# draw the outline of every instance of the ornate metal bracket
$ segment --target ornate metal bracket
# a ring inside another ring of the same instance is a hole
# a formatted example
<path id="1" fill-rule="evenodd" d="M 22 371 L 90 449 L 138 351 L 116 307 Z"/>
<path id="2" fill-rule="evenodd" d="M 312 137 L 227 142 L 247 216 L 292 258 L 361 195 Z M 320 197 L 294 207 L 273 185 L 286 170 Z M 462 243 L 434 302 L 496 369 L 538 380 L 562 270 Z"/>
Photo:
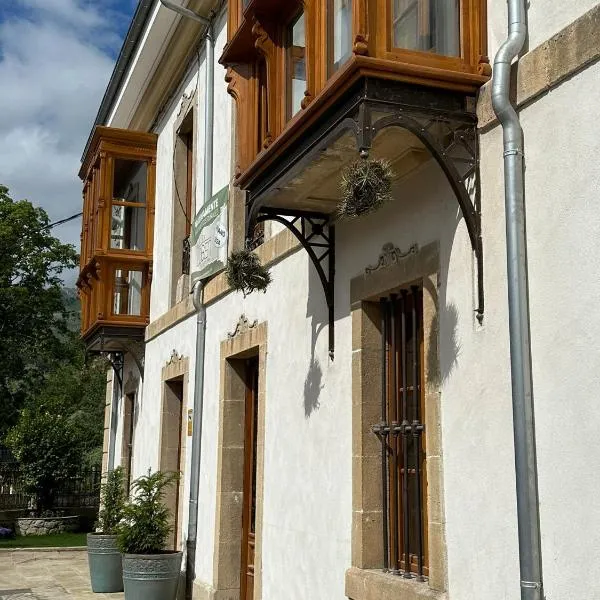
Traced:
<path id="1" fill-rule="evenodd" d="M 286 227 L 298 240 L 308 254 L 317 272 L 323 288 L 328 309 L 329 333 L 329 356 L 332 361 L 334 357 L 335 342 L 334 335 L 334 289 L 335 267 L 335 227 L 330 221 L 330 216 L 325 214 L 264 207 L 259 209 L 255 217 L 247 219 L 247 240 L 251 241 L 255 225 L 267 221 L 277 222 Z"/>
<path id="2" fill-rule="evenodd" d="M 464 110 L 449 110 L 436 107 L 423 108 L 424 102 L 419 105 L 405 104 L 401 98 L 390 101 L 383 101 L 376 90 L 368 90 L 366 101 L 360 105 L 354 119 L 345 119 L 355 133 L 360 157 L 368 158 L 373 141 L 378 133 L 387 127 L 397 127 L 410 131 L 420 140 L 440 166 L 457 198 L 467 229 L 477 264 L 478 292 L 477 319 L 481 324 L 484 313 L 483 254 L 481 227 L 479 164 L 479 150 L 476 115 Z M 372 118 L 375 112 L 379 115 L 376 119 Z M 369 94 L 373 94 L 374 98 L 368 98 Z"/>
<path id="3" fill-rule="evenodd" d="M 120 366 L 122 372 L 125 354 L 129 353 L 135 362 L 142 379 L 144 375 L 145 351 L 145 345 L 143 341 L 127 340 L 121 340 L 117 342 L 112 341 L 111 346 L 116 348 L 110 350 L 105 348 L 104 335 L 105 334 L 101 333 L 100 346 L 100 353 L 106 356 L 111 364 L 116 374 L 115 365 Z M 119 357 L 118 360 L 110 357 L 115 356 Z"/>
<path id="4" fill-rule="evenodd" d="M 120 390 L 124 389 L 123 388 L 123 378 L 124 360 L 124 356 L 122 352 L 111 352 L 107 354 L 107 359 L 111 365 L 114 374 L 117 380 L 118 385 Z"/>

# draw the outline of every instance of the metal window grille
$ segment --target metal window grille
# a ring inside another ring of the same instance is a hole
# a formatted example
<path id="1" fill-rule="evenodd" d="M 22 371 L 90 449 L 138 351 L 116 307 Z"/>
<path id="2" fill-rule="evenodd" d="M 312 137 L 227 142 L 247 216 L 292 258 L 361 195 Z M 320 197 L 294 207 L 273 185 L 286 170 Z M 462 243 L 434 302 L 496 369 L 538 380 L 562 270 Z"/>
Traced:
<path id="1" fill-rule="evenodd" d="M 189 235 L 183 239 L 182 246 L 182 274 L 186 275 L 190 275 L 190 262 L 191 248 L 190 237 Z"/>
<path id="2" fill-rule="evenodd" d="M 261 245 L 265 242 L 264 222 L 259 222 L 255 227 L 253 231 L 253 235 L 251 240 L 250 240 L 248 245 L 248 249 L 253 250 L 257 249 Z"/>
<path id="3" fill-rule="evenodd" d="M 424 401 L 422 379 L 422 290 L 417 285 L 380 300 L 381 314 L 381 355 L 382 377 L 381 422 L 371 427 L 382 443 L 382 477 L 384 570 L 405 577 L 424 581 L 428 574 L 426 494 L 426 458 L 424 428 Z"/>

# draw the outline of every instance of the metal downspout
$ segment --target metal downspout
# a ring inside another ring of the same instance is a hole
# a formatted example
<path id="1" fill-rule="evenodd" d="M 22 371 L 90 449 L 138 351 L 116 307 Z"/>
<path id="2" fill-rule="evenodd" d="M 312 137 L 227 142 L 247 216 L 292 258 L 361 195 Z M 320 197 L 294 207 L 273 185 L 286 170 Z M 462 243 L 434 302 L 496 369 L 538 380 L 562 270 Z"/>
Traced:
<path id="1" fill-rule="evenodd" d="M 186 599 L 191 600 L 193 596 L 193 582 L 195 578 L 195 570 L 197 539 L 198 506 L 199 494 L 202 430 L 205 348 L 206 320 L 206 308 L 203 302 L 203 292 L 204 286 L 202 282 L 198 282 L 193 288 L 193 301 L 197 314 L 195 370 L 192 446 L 188 524 L 186 567 Z"/>
<path id="2" fill-rule="evenodd" d="M 190 484 L 186 565 L 186 599 L 191 600 L 193 595 L 193 582 L 195 578 L 195 570 L 197 539 L 198 507 L 202 437 L 205 341 L 206 327 L 206 308 L 203 302 L 203 282 L 197 282 L 193 289 L 193 301 L 197 314 L 197 325 L 195 371 L 192 441 Z M 213 141 L 214 101 L 214 47 L 215 43 L 213 27 L 214 13 L 209 19 L 176 4 L 168 0 L 160 0 L 163 5 L 183 16 L 205 24 L 206 57 L 205 110 L 204 187 L 204 202 L 208 202 L 212 196 L 213 180 L 213 157 L 214 145 Z"/>
<path id="3" fill-rule="evenodd" d="M 494 110 L 503 128 L 504 148 L 505 200 L 510 348 L 514 438 L 521 595 L 521 600 L 544 600 L 542 573 L 542 565 L 533 391 L 525 223 L 524 186 L 524 149 L 523 134 L 518 115 L 510 101 L 511 64 L 523 48 L 527 34 L 525 0 L 508 0 L 508 15 L 509 35 L 496 54 L 493 68 L 492 101 Z"/>

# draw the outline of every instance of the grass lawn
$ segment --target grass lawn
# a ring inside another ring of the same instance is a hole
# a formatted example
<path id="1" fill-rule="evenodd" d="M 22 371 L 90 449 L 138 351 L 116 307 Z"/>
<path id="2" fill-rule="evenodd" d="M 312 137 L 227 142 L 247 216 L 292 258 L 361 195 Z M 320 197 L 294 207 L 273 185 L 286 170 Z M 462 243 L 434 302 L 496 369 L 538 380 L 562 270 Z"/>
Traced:
<path id="1" fill-rule="evenodd" d="M 0 539 L 0 549 L 11 548 L 32 548 L 55 547 L 64 547 L 87 546 L 86 533 L 63 533 L 61 534 L 55 534 L 39 536 L 17 536 L 16 539 L 8 540 Z"/>

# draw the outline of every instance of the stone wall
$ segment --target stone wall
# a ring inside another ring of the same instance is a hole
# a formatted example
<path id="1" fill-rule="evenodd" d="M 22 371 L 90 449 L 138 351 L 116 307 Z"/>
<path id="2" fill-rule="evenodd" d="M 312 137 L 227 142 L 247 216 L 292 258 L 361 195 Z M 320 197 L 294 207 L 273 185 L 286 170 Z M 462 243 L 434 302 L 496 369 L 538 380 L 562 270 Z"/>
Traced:
<path id="1" fill-rule="evenodd" d="M 79 516 L 35 518 L 18 518 L 16 521 L 16 534 L 25 536 L 28 535 L 43 535 L 77 531 L 79 528 Z"/>

